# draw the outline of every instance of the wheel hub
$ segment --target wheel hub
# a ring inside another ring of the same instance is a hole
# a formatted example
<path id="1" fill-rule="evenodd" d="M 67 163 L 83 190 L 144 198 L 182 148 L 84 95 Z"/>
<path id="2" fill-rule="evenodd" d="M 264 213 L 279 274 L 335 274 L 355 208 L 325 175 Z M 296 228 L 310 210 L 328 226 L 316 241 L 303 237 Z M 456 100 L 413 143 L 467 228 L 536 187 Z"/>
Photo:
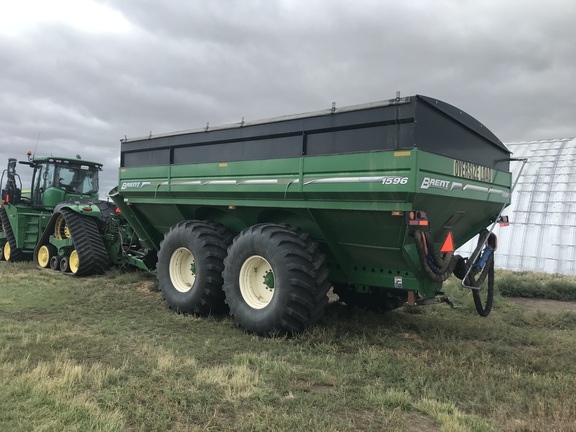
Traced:
<path id="1" fill-rule="evenodd" d="M 272 271 L 268 271 L 263 278 L 264 278 L 264 283 L 268 288 L 273 289 L 274 287 L 274 275 Z"/>
<path id="2" fill-rule="evenodd" d="M 187 292 L 191 290 L 196 280 L 196 265 L 194 256 L 190 250 L 184 247 L 180 247 L 174 251 L 170 259 L 169 266 L 169 272 L 171 281 L 175 289 L 181 292 Z"/>
<path id="3" fill-rule="evenodd" d="M 244 262 L 240 270 L 239 280 L 240 290 L 242 296 L 248 305 L 255 309 L 261 309 L 267 306 L 273 300 L 275 284 L 274 273 L 270 264 L 266 259 L 258 255 L 253 255 Z"/>

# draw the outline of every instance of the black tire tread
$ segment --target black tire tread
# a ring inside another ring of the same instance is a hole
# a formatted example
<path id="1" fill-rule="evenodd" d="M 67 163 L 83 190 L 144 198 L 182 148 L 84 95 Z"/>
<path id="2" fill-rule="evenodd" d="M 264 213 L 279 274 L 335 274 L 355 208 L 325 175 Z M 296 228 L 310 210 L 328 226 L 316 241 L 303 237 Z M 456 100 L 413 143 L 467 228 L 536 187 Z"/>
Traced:
<path id="1" fill-rule="evenodd" d="M 15 262 L 24 261 L 30 258 L 25 254 L 24 254 L 20 248 L 17 248 L 16 240 L 6 211 L 4 207 L 0 205 L 0 216 L 6 237 L 7 242 L 10 244 L 10 248 L 11 252 L 9 262 Z"/>
<path id="2" fill-rule="evenodd" d="M 327 269 L 326 258 L 320 251 L 317 243 L 312 240 L 310 235 L 296 228 L 285 225 L 273 224 L 258 224 L 244 230 L 237 236 L 229 250 L 229 254 L 225 261 L 224 282 L 224 291 L 234 291 L 235 275 L 227 275 L 227 266 L 240 242 L 245 242 L 248 238 L 261 236 L 265 238 L 270 245 L 280 251 L 281 257 L 286 264 L 287 275 L 285 282 L 287 291 L 287 302 L 283 310 L 277 311 L 277 319 L 271 321 L 266 328 L 257 328 L 249 322 L 243 322 L 235 316 L 236 324 L 247 331 L 266 336 L 284 335 L 296 333 L 317 322 L 323 317 L 325 308 L 328 302 L 327 293 L 330 287 L 327 277 L 328 273 Z M 238 305 L 231 305 L 231 315 L 233 311 Z M 227 295 L 227 301 L 235 296 Z"/>
<path id="3" fill-rule="evenodd" d="M 99 229 L 95 217 L 84 216 L 72 210 L 62 208 L 61 213 L 70 231 L 71 237 L 79 259 L 79 267 L 75 275 L 79 277 L 99 274 L 103 274 L 108 267 L 109 263 L 108 255 Z"/>
<path id="4" fill-rule="evenodd" d="M 160 283 L 160 289 L 164 294 L 164 298 L 169 308 L 183 314 L 206 315 L 222 312 L 227 310 L 222 288 L 223 282 L 222 273 L 224 269 L 223 261 L 226 256 L 228 247 L 231 243 L 234 236 L 222 225 L 210 221 L 192 220 L 186 220 L 178 223 L 170 228 L 160 245 L 160 249 L 158 253 L 158 263 L 169 262 L 171 257 L 166 255 L 166 250 L 162 247 L 167 237 L 178 231 L 185 231 L 191 233 L 198 242 L 202 242 L 202 257 L 195 257 L 204 261 L 204 268 L 206 272 L 204 285 L 193 288 L 199 290 L 195 301 L 185 304 L 181 301 L 170 301 L 171 297 L 167 296 L 165 291 L 167 287 Z M 158 278 L 161 283 L 161 276 L 159 271 Z"/>

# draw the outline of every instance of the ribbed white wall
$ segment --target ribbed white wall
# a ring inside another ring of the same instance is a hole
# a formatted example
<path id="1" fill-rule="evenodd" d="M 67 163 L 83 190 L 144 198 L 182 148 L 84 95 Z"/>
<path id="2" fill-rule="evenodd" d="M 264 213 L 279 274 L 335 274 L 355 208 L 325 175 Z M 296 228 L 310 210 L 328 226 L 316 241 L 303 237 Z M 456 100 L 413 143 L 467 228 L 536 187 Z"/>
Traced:
<path id="1" fill-rule="evenodd" d="M 510 226 L 501 228 L 497 226 L 494 231 L 498 236 L 498 247 L 495 258 L 496 267 L 510 270 L 568 274 L 572 275 L 576 274 L 576 137 L 552 140 L 505 143 L 513 157 L 524 157 L 528 159 L 513 195 L 511 204 L 504 212 L 510 219 Z M 459 253 L 464 256 L 469 256 L 474 247 L 476 239 L 460 248 Z M 513 172 L 513 179 L 516 179 L 521 163 L 514 162 L 510 165 Z"/>

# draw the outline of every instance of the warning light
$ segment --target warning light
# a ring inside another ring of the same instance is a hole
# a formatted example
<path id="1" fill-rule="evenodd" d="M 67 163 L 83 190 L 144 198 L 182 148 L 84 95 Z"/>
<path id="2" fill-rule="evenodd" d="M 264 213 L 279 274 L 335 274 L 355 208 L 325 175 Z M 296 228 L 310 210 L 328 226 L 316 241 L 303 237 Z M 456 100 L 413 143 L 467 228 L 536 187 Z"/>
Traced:
<path id="1" fill-rule="evenodd" d="M 500 216 L 497 222 L 498 222 L 500 227 L 510 226 L 509 225 L 509 217 L 507 216 Z"/>
<path id="2" fill-rule="evenodd" d="M 121 211 L 118 207 L 115 209 L 115 213 L 119 213 L 117 214 L 121 213 Z"/>
<path id="3" fill-rule="evenodd" d="M 429 222 L 427 218 L 426 212 L 422 211 L 411 211 L 407 213 L 406 214 L 406 222 L 408 225 L 415 226 L 428 226 Z"/>
<path id="4" fill-rule="evenodd" d="M 447 253 L 454 252 L 454 245 L 452 232 L 448 232 L 448 233 L 440 250 L 440 252 L 444 254 Z"/>

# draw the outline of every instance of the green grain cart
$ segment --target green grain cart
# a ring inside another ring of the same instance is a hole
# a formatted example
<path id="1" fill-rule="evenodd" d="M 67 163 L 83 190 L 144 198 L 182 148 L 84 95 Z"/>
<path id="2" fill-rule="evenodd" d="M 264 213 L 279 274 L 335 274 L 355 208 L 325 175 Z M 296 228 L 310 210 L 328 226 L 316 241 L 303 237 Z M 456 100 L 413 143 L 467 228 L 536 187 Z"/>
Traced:
<path id="1" fill-rule="evenodd" d="M 480 314 L 490 313 L 491 297 L 483 305 L 478 294 L 486 277 L 490 295 L 493 285 L 493 251 L 497 243 L 488 226 L 496 221 L 511 197 L 510 152 L 486 127 L 454 106 L 419 95 L 362 105 L 232 125 L 122 140 L 119 188 L 110 195 L 148 249 L 158 251 L 157 273 L 160 287 L 169 306 L 183 313 L 206 314 L 228 309 L 238 325 L 248 331 L 264 335 L 295 333 L 320 320 L 328 300 L 327 294 L 331 286 L 344 303 L 384 311 L 402 306 L 450 301 L 441 295 L 442 282 L 455 272 L 473 291 Z M 477 249 L 471 259 L 455 255 L 453 250 L 481 233 Z"/>

